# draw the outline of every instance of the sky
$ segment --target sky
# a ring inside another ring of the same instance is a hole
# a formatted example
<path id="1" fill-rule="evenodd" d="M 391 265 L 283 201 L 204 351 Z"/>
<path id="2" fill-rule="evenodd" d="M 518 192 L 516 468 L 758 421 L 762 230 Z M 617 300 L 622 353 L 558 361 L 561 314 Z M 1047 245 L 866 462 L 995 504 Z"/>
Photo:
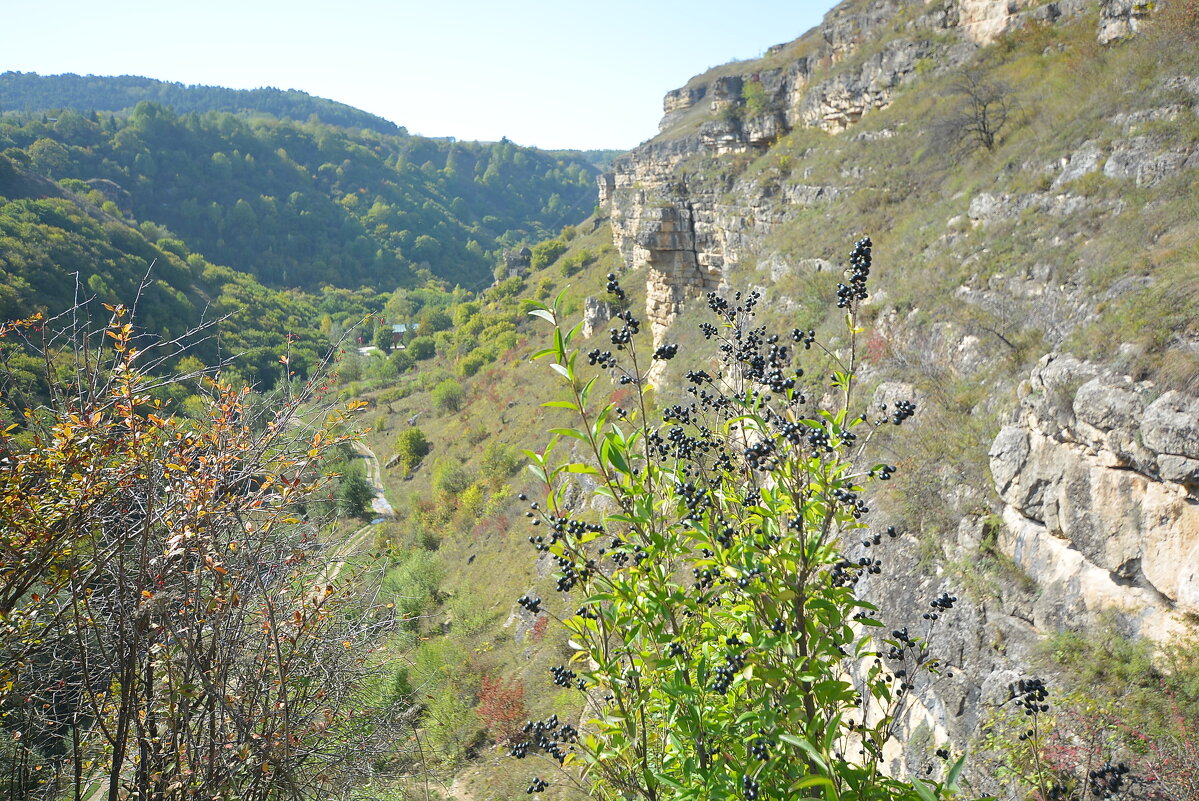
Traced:
<path id="1" fill-rule="evenodd" d="M 273 87 L 303 91 L 352 105 L 391 120 L 416 134 L 493 141 L 505 136 L 517 143 L 545 148 L 628 149 L 656 134 L 663 94 L 712 66 L 762 55 L 768 46 L 792 40 L 817 24 L 834 0 L 342 0 L 239 0 L 150 0 L 43 0 L 7 3 L 0 35 L 0 71 L 144 76 L 162 80 L 240 88 Z"/>

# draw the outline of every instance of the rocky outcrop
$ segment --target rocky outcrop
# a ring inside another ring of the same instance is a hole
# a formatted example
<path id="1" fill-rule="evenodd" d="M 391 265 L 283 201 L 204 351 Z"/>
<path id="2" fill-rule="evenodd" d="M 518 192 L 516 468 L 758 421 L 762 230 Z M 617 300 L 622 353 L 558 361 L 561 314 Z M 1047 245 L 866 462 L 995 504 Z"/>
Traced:
<path id="1" fill-rule="evenodd" d="M 1134 35 L 1144 20 L 1149 16 L 1154 4 L 1148 0 L 1104 0 L 1101 4 L 1098 40 L 1102 45 Z"/>
<path id="2" fill-rule="evenodd" d="M 1063 216 L 1074 214 L 1086 208 L 1089 203 L 1086 198 L 1068 193 L 1055 194 L 1035 192 L 1031 193 L 1006 193 L 1000 194 L 982 193 L 972 198 L 968 211 L 968 216 L 972 221 L 983 224 L 987 224 L 1014 219 L 1029 210 L 1050 215 Z"/>
<path id="3" fill-rule="evenodd" d="M 522 276 L 528 272 L 530 267 L 532 251 L 528 247 L 512 248 L 503 252 L 503 258 L 507 278 Z"/>
<path id="4" fill-rule="evenodd" d="M 668 130 L 683 114 L 706 96 L 707 92 L 707 86 L 699 86 L 697 87 L 685 87 L 668 92 L 664 98 L 663 105 L 664 115 L 659 125 L 660 131 Z"/>
<path id="5" fill-rule="evenodd" d="M 816 127 L 835 133 L 846 129 L 870 111 L 883 108 L 890 104 L 892 96 L 898 87 L 914 74 L 918 63 L 923 59 L 931 57 L 935 50 L 930 42 L 922 40 L 899 40 L 866 59 L 858 69 L 839 73 L 831 78 L 812 85 L 803 95 L 795 110 L 790 116 L 793 124 Z"/>
<path id="6" fill-rule="evenodd" d="M 1117 179 L 1133 179 L 1138 186 L 1153 185 L 1182 169 L 1199 167 L 1199 153 L 1193 145 L 1185 148 L 1165 149 L 1151 136 L 1138 136 L 1115 143 L 1103 169 L 1105 176 Z"/>
<path id="7" fill-rule="evenodd" d="M 597 187 L 597 202 L 601 207 L 605 207 L 609 206 L 615 189 L 615 175 L 609 172 L 607 173 L 602 173 L 596 177 Z"/>
<path id="8" fill-rule="evenodd" d="M 584 301 L 582 334 L 586 338 L 590 338 L 611 320 L 611 306 L 605 301 L 588 296 Z"/>
<path id="9" fill-rule="evenodd" d="M 1172 391 L 1159 394 L 1154 386 L 1070 357 L 1051 353 L 1032 373 L 1016 419 L 1000 431 L 990 450 L 992 475 L 1004 505 L 1000 547 L 1043 588 L 1032 617 L 1039 630 L 1051 631 L 1075 625 L 1105 609 L 1120 610 L 1141 635 L 1163 640 L 1178 628 L 1181 615 L 1199 613 L 1199 398 Z"/>
<path id="10" fill-rule="evenodd" d="M 646 269 L 648 296 L 647 315 L 656 332 L 664 331 L 688 300 L 720 285 L 727 268 L 737 264 L 776 224 L 802 208 L 833 198 L 843 187 L 727 178 L 720 170 L 687 169 L 695 161 L 738 153 L 760 153 L 797 127 L 819 128 L 833 134 L 844 131 L 870 112 L 889 106 L 897 92 L 923 69 L 948 69 L 968 59 L 978 46 L 1021 24 L 1050 24 L 1094 4 L 1095 0 L 1070 0 L 1048 3 L 1038 0 L 959 0 L 933 5 L 920 0 L 875 0 L 866 3 L 842 4 L 830 11 L 820 26 L 794 42 L 774 47 L 760 62 L 746 62 L 742 71 L 723 69 L 711 76 L 701 76 L 665 96 L 660 136 L 615 162 L 613 175 L 600 178 L 600 203 L 610 211 L 615 242 L 629 270 Z M 1072 195 L 1057 193 L 1015 198 L 988 196 L 991 205 L 974 209 L 976 220 L 1009 213 L 1021 205 L 1064 214 L 1074 210 Z M 1144 166 L 1135 157 L 1113 154 L 1108 163 L 1128 163 L 1139 183 L 1170 169 L 1174 162 Z M 1081 153 L 1077 162 L 1064 166 L 1063 173 L 1078 177 L 1099 167 L 1100 153 L 1091 161 Z"/>
<path id="11" fill-rule="evenodd" d="M 929 741 L 970 742 L 993 711 L 1009 701 L 1008 685 L 1028 675 L 1044 635 L 1079 628 L 1114 615 L 1124 631 L 1165 641 L 1188 629 L 1185 620 L 1199 609 L 1199 400 L 1181 392 L 1160 392 L 1153 385 L 1065 355 L 1051 354 L 1042 359 L 1025 384 L 1017 413 L 995 438 L 990 450 L 991 472 L 1002 503 L 998 516 L 963 516 L 956 531 L 941 532 L 937 543 L 949 568 L 921 566 L 921 548 L 905 546 L 904 538 L 849 554 L 851 558 L 870 556 L 887 565 L 882 575 L 866 577 L 858 586 L 865 597 L 883 607 L 888 624 L 924 634 L 946 671 L 918 685 L 913 703 L 900 722 L 902 747 L 887 753 L 894 774 L 918 773 L 926 763 Z M 986 775 L 971 760 L 968 770 L 974 792 L 1010 798 L 1011 787 Z M 931 600 L 944 591 L 959 596 L 960 602 L 934 626 L 924 616 Z M 914 387 L 884 382 L 872 402 L 915 396 Z M 990 558 L 989 578 L 981 576 L 976 562 Z M 982 585 L 962 586 L 971 572 Z"/>

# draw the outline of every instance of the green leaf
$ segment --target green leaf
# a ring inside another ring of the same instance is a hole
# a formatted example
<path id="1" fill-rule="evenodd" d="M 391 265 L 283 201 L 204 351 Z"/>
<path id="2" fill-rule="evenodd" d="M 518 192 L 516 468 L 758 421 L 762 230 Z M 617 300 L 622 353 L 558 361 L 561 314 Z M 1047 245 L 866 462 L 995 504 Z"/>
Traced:
<path id="1" fill-rule="evenodd" d="M 570 375 L 566 367 L 561 364 L 555 363 L 549 366 L 568 380 L 570 379 Z"/>
<path id="2" fill-rule="evenodd" d="M 534 309 L 528 312 L 529 315 L 541 318 L 553 324 L 556 322 L 552 312 L 544 308 L 537 308 L 539 309 Z"/>
<path id="3" fill-rule="evenodd" d="M 598 376 L 596 376 L 589 380 L 580 393 L 581 404 L 585 409 L 587 404 L 590 394 Z"/>
<path id="4" fill-rule="evenodd" d="M 802 751 L 819 767 L 827 772 L 828 767 L 825 761 L 813 745 L 805 739 L 789 734 L 781 734 L 778 739 L 797 747 Z"/>
<path id="5" fill-rule="evenodd" d="M 664 774 L 657 774 L 655 777 L 658 782 L 674 789 L 678 790 L 682 790 L 685 788 L 680 783 Z"/>
<path id="6" fill-rule="evenodd" d="M 964 767 L 966 762 L 967 754 L 963 753 L 949 770 L 945 780 L 945 786 L 948 791 L 955 793 L 961 792 L 957 782 Z"/>
<path id="7" fill-rule="evenodd" d="M 550 432 L 556 434 L 577 439 L 584 442 L 588 442 L 586 435 L 582 432 L 576 429 L 568 428 L 556 428 L 554 429 L 550 429 Z"/>
<path id="8" fill-rule="evenodd" d="M 573 401 L 565 400 L 560 400 L 556 401 L 543 402 L 540 406 L 548 408 L 565 408 L 578 411 L 578 408 Z"/>
<path id="9" fill-rule="evenodd" d="M 937 801 L 936 796 L 928 786 L 923 783 L 920 779 L 913 777 L 912 779 L 913 787 L 922 800 L 923 801 Z"/>
<path id="10" fill-rule="evenodd" d="M 568 346 L 581 329 L 584 321 L 580 320 L 575 326 L 571 328 L 569 332 L 565 335 L 564 340 L 565 344 Z"/>
<path id="11" fill-rule="evenodd" d="M 619 471 L 624 474 L 630 474 L 631 470 L 622 447 L 616 443 L 610 437 L 604 441 L 610 444 L 608 455 L 609 462 Z"/>

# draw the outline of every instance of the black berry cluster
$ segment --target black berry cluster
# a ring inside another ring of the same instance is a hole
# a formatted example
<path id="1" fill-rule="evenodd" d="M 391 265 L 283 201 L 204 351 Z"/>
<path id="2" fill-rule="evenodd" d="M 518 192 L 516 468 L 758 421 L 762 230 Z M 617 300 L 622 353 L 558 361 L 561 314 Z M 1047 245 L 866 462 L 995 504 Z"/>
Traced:
<path id="1" fill-rule="evenodd" d="M 568 724 L 560 724 L 556 714 L 551 717 L 543 721 L 528 721 L 522 729 L 522 734 L 529 738 L 515 744 L 510 750 L 509 755 L 518 759 L 524 759 L 531 750 L 543 752 L 561 764 L 565 759 L 568 752 L 561 746 L 573 743 L 578 740 L 578 731 Z M 544 789 L 544 785 L 540 789 Z"/>
<path id="2" fill-rule="evenodd" d="M 1131 778 L 1129 768 L 1122 762 L 1115 765 L 1109 763 L 1098 769 L 1089 772 L 1087 781 L 1088 789 L 1093 796 L 1100 799 L 1107 799 L 1112 798 L 1125 790 L 1126 781 Z"/>
<path id="3" fill-rule="evenodd" d="M 894 410 L 891 416 L 891 422 L 895 425 L 899 425 L 914 415 L 916 410 L 916 405 L 912 402 L 905 400 L 901 400 L 895 403 Z"/>
<path id="4" fill-rule="evenodd" d="M 554 684 L 565 688 L 576 687 L 580 689 L 585 689 L 587 683 L 582 679 L 578 678 L 575 672 L 562 665 L 558 665 L 550 668 Z"/>
<path id="5" fill-rule="evenodd" d="M 735 677 L 743 669 L 745 662 L 744 654 L 739 650 L 725 652 L 725 664 L 717 666 L 712 670 L 715 675 L 710 688 L 717 693 L 727 692 Z M 742 644 L 736 641 L 737 646 Z"/>
<path id="6" fill-rule="evenodd" d="M 881 561 L 872 557 L 863 557 L 858 560 L 858 565 L 864 569 L 867 573 L 878 574 L 882 571 Z"/>
<path id="7" fill-rule="evenodd" d="M 799 344 L 803 345 L 805 350 L 809 350 L 815 341 L 816 334 L 813 328 L 806 331 L 796 328 L 791 331 L 792 340 Z"/>
<path id="8" fill-rule="evenodd" d="M 606 287 L 607 291 L 619 300 L 624 301 L 626 298 L 626 293 L 621 287 L 615 273 L 608 273 L 606 277 L 607 282 Z"/>
<path id="9" fill-rule="evenodd" d="M 549 783 L 539 777 L 534 777 L 534 778 L 526 791 L 527 794 L 532 794 L 543 791 L 549 786 Z"/>
<path id="10" fill-rule="evenodd" d="M 1008 687 L 1011 698 L 1016 701 L 1016 706 L 1022 710 L 1025 716 L 1034 718 L 1033 727 L 1019 735 L 1018 740 L 1023 741 L 1033 740 L 1036 735 L 1035 722 L 1037 714 L 1048 712 L 1050 708 L 1047 702 L 1048 696 L 1048 691 L 1043 681 L 1038 678 L 1022 679 Z"/>
<path id="11" fill-rule="evenodd" d="M 763 761 L 769 760 L 771 747 L 773 744 L 771 740 L 764 736 L 759 736 L 752 741 L 750 745 L 750 755 L 754 758 Z M 765 735 L 764 730 L 759 730 L 759 735 Z"/>
<path id="12" fill-rule="evenodd" d="M 868 474 L 872 477 L 876 477 L 882 481 L 886 481 L 890 479 L 897 470 L 896 466 L 892 465 L 882 464 L 871 470 Z"/>
<path id="13" fill-rule="evenodd" d="M 610 351 L 602 351 L 598 348 L 594 348 L 586 353 L 589 365 L 598 366 L 603 369 L 607 369 L 615 367 L 617 363 L 616 359 Z"/>
<path id="14" fill-rule="evenodd" d="M 933 621 L 938 620 L 941 614 L 952 609 L 957 600 L 957 596 L 951 596 L 947 593 L 942 593 L 939 597 L 930 602 L 930 606 L 933 611 L 923 614 L 924 619 Z"/>
<path id="15" fill-rule="evenodd" d="M 617 350 L 622 350 L 632 342 L 634 336 L 638 335 L 640 328 L 640 320 L 627 308 L 617 312 L 615 317 L 625 324 L 619 328 L 610 329 L 610 340 Z"/>
<path id="16" fill-rule="evenodd" d="M 871 265 L 871 253 L 872 243 L 869 237 L 864 237 L 856 243 L 850 257 L 849 284 L 839 284 L 837 288 L 837 308 L 848 308 L 858 301 L 865 300 L 868 296 L 866 287 Z"/>
<path id="17" fill-rule="evenodd" d="M 846 490 L 842 488 L 837 488 L 830 493 L 835 500 L 849 508 L 849 510 L 854 519 L 860 519 L 869 513 L 869 507 L 864 500 L 858 493 Z"/>
<path id="18" fill-rule="evenodd" d="M 531 596 L 526 594 L 517 599 L 517 603 L 531 613 L 536 614 L 542 611 L 541 604 L 541 600 L 535 596 Z"/>
<path id="19" fill-rule="evenodd" d="M 903 659 L 904 651 L 908 649 L 914 649 L 918 646 L 915 639 L 909 635 L 908 627 L 891 631 L 894 642 L 888 651 L 887 658 L 893 661 L 898 661 Z"/>
<path id="20" fill-rule="evenodd" d="M 656 349 L 653 355 L 654 360 L 668 360 L 672 359 L 677 355 L 678 349 L 678 344 L 663 344 Z"/>
<path id="21" fill-rule="evenodd" d="M 1010 694 L 1016 701 L 1016 705 L 1024 710 L 1025 716 L 1032 716 L 1040 712 L 1048 712 L 1050 707 L 1046 702 L 1048 698 L 1048 691 L 1042 679 L 1036 678 L 1020 680 L 1009 687 Z"/>

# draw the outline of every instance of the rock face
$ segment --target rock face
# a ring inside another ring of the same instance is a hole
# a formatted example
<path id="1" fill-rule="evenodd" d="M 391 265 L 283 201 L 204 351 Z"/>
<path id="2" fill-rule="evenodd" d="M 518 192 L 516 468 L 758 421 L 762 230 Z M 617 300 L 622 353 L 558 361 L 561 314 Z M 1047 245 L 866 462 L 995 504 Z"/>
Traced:
<path id="1" fill-rule="evenodd" d="M 503 256 L 507 277 L 512 277 L 521 276 L 527 273 L 530 267 L 532 251 L 527 247 L 523 247 L 506 250 L 503 254 Z"/>
<path id="2" fill-rule="evenodd" d="M 863 3 L 843 3 L 829 12 L 820 26 L 794 42 L 776 46 L 759 62 L 746 62 L 742 73 L 722 68 L 713 76 L 701 76 L 665 96 L 659 136 L 614 163 L 613 173 L 600 179 L 600 203 L 610 211 L 615 242 L 630 270 L 646 269 L 649 320 L 660 335 L 688 301 L 720 285 L 727 267 L 736 265 L 774 226 L 802 210 L 835 196 L 844 187 L 787 181 L 748 180 L 694 168 L 697 160 L 733 154 L 758 154 L 796 128 L 818 128 L 833 134 L 844 131 L 871 112 L 889 106 L 895 93 L 922 71 L 952 68 L 1010 29 L 1027 24 L 1051 24 L 1094 8 L 1098 0 L 956 0 L 932 4 L 921 0 L 874 0 Z M 1009 213 L 1013 204 L 1033 205 L 1053 213 L 1071 213 L 1073 196 L 1056 191 L 1061 184 L 1098 169 L 1149 184 L 1183 165 L 1191 153 L 1161 153 L 1135 137 L 1110 153 L 1082 151 L 1066 165 L 1054 193 L 1019 198 L 990 197 L 990 208 L 971 209 L 984 219 L 995 211 Z M 1103 0 L 1105 31 L 1124 19 L 1131 27 L 1144 13 L 1128 0 Z"/>
<path id="3" fill-rule="evenodd" d="M 1016 419 L 1000 431 L 990 450 L 992 475 L 1004 505 L 1000 546 L 1044 590 L 1033 610 L 1034 624 L 1048 632 L 1079 623 L 1105 609 L 1118 609 L 1141 635 L 1163 640 L 1179 628 L 1179 616 L 1199 613 L 1199 398 L 1172 391 L 1158 395 L 1152 384 L 1141 383 L 1068 356 L 1050 354 L 1034 369 Z"/>
<path id="4" fill-rule="evenodd" d="M 1097 40 L 1104 45 L 1118 39 L 1125 38 L 1135 34 L 1143 20 L 1148 17 L 1154 4 L 1149 0 L 1103 0 L 1100 9 L 1100 28 Z"/>
<path id="5" fill-rule="evenodd" d="M 1199 158 L 1194 147 L 1164 150 L 1151 136 L 1137 136 L 1116 142 L 1102 171 L 1107 177 L 1119 179 L 1134 179 L 1138 186 L 1154 185 L 1183 167 L 1193 168 L 1199 165 Z"/>
<path id="6" fill-rule="evenodd" d="M 586 297 L 584 303 L 582 335 L 588 339 L 611 320 L 611 308 L 607 302 L 593 297 Z"/>

